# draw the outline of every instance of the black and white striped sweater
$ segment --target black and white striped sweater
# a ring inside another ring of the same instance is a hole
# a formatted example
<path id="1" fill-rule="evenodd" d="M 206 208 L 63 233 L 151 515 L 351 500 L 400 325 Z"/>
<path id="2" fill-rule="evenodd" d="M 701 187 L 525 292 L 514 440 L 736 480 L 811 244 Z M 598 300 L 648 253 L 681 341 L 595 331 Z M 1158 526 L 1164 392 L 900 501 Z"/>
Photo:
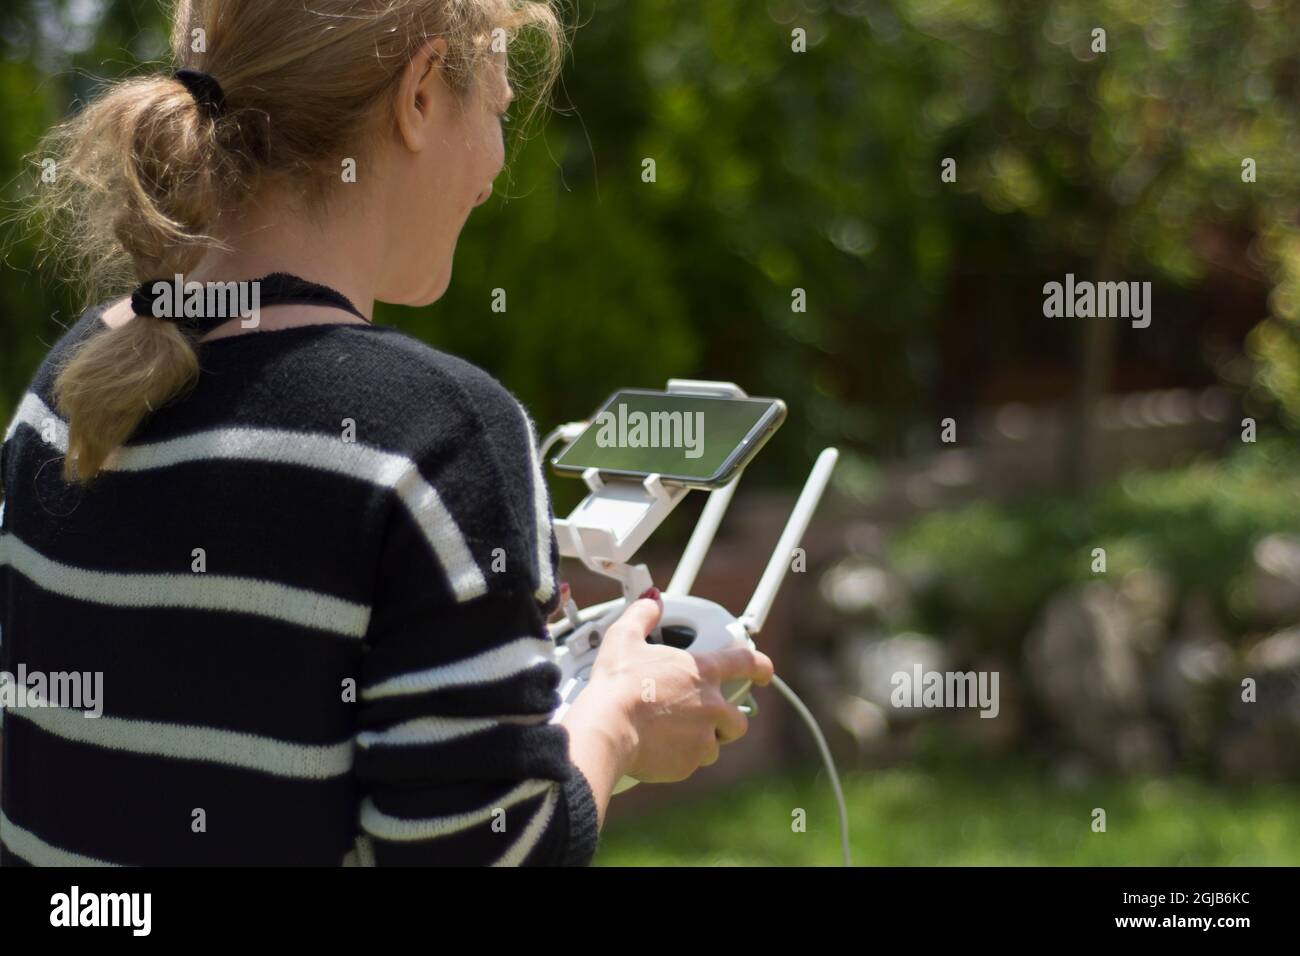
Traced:
<path id="1" fill-rule="evenodd" d="M 89 311 L 52 348 L 7 430 L 0 465 L 5 497 L 0 515 L 0 672 L 33 674 L 102 673 L 102 717 L 90 718 L 68 707 L 10 706 L 4 714 L 0 809 L 0 862 L 7 864 L 585 864 L 595 852 L 597 821 L 591 790 L 569 758 L 567 732 L 546 720 L 558 702 L 558 677 L 544 620 L 557 603 L 555 542 L 533 425 L 516 399 L 487 373 L 390 328 L 352 324 L 319 325 L 232 336 L 199 345 L 202 372 L 192 392 L 151 414 L 88 488 L 60 480 L 68 428 L 52 409 L 51 386 L 58 363 L 75 343 L 101 329 L 102 306 Z"/>

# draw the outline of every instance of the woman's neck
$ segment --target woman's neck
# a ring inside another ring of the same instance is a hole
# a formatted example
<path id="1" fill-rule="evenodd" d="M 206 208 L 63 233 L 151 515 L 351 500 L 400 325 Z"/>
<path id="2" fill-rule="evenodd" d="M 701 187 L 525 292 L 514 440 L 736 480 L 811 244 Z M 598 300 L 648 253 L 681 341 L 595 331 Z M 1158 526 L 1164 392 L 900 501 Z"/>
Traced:
<path id="1" fill-rule="evenodd" d="M 382 245 L 364 216 L 331 215 L 317 220 L 292 210 L 287 202 L 259 201 L 256 206 L 226 221 L 216 235 L 227 248 L 212 248 L 186 279 L 200 282 L 258 278 L 274 273 L 285 273 L 332 288 L 347 298 L 368 319 L 372 318 L 378 276 L 381 268 Z"/>

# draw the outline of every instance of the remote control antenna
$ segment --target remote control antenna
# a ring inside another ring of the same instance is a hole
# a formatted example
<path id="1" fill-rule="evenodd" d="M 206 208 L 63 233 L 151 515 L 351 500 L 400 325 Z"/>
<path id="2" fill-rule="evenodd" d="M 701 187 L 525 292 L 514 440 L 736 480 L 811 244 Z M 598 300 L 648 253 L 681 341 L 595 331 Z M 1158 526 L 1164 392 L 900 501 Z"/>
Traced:
<path id="1" fill-rule="evenodd" d="M 781 584 L 789 569 L 792 552 L 799 544 L 830 478 L 838 457 L 838 450 L 832 447 L 821 452 L 803 488 L 753 596 L 740 619 L 750 634 L 758 633 L 762 628 Z"/>
<path id="2" fill-rule="evenodd" d="M 682 557 L 665 592 L 670 595 L 685 595 L 689 594 L 705 557 L 711 545 L 720 522 L 735 492 L 743 470 L 725 485 L 711 491 Z"/>

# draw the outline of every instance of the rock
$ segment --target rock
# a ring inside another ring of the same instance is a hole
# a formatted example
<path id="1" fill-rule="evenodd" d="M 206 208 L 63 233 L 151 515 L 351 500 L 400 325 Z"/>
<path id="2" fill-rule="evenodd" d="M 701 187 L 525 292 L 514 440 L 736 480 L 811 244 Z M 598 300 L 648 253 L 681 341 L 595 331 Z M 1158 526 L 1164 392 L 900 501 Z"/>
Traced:
<path id="1" fill-rule="evenodd" d="M 1020 675 L 1007 665 L 1006 661 L 992 655 L 973 660 L 970 667 L 965 669 L 981 673 L 998 675 L 998 691 L 997 712 L 995 717 L 982 717 L 980 709 L 969 709 L 952 714 L 954 726 L 962 742 L 985 752 L 1009 751 L 1021 743 L 1025 730 L 1022 681 Z"/>
<path id="2" fill-rule="evenodd" d="M 888 723 L 884 711 L 879 705 L 860 697 L 846 694 L 841 696 L 836 705 L 835 710 L 837 724 L 853 738 L 858 747 L 860 753 L 880 742 L 888 733 Z"/>
<path id="3" fill-rule="evenodd" d="M 912 673 L 918 663 L 923 672 L 946 670 L 949 658 L 943 646 L 935 638 L 913 633 L 905 633 L 882 639 L 863 636 L 846 642 L 841 649 L 841 671 L 851 692 L 880 707 L 889 720 L 907 720 L 925 716 L 926 709 L 895 708 L 890 698 L 894 690 L 893 675 L 899 672 Z"/>
<path id="4" fill-rule="evenodd" d="M 1300 671 L 1300 628 L 1293 628 L 1270 636 L 1252 647 L 1245 657 L 1248 670 L 1272 674 L 1277 672 Z"/>
<path id="5" fill-rule="evenodd" d="M 1221 772 L 1231 780 L 1293 779 L 1300 771 L 1300 627 L 1273 634 L 1247 650 L 1240 670 L 1223 686 L 1221 700 L 1226 726 L 1220 728 L 1214 757 Z M 1254 700 L 1243 700 L 1243 678 L 1250 678 L 1254 683 Z"/>
<path id="6" fill-rule="evenodd" d="M 1236 712 L 1242 717 L 1275 716 L 1300 731 L 1300 627 L 1274 634 L 1253 646 L 1246 654 L 1244 672 L 1241 676 L 1255 679 L 1255 699 L 1253 703 L 1242 702 Z M 1233 691 L 1240 701 L 1241 689 L 1239 680 Z M 1293 739 L 1292 746 L 1300 751 L 1300 739 Z"/>
<path id="7" fill-rule="evenodd" d="M 1300 535 L 1275 533 L 1265 536 L 1258 541 L 1252 552 L 1252 564 L 1247 578 L 1252 610 L 1259 620 L 1270 623 L 1289 623 L 1300 620 Z"/>
<path id="8" fill-rule="evenodd" d="M 1167 632 L 1167 622 L 1175 601 L 1175 587 L 1168 575 L 1155 569 L 1146 568 L 1132 570 L 1120 577 L 1119 592 L 1131 617 L 1133 638 L 1140 651 L 1145 654 L 1154 654 L 1164 642 Z M 1191 622 L 1198 633 L 1207 628 L 1218 634 L 1217 623 L 1214 619 L 1212 606 L 1206 603 L 1195 606 Z"/>
<path id="9" fill-rule="evenodd" d="M 887 620 L 905 611 L 910 603 L 905 583 L 899 575 L 869 561 L 855 558 L 845 558 L 822 575 L 819 585 L 821 594 L 825 602 L 844 615 L 857 615 L 874 611 L 879 620 Z"/>
<path id="10" fill-rule="evenodd" d="M 1152 720 L 1152 701 L 1146 681 L 1145 662 L 1158 641 L 1149 623 L 1161 602 L 1134 600 L 1106 582 L 1097 581 L 1067 590 L 1050 600 L 1025 645 L 1027 668 L 1033 688 L 1068 740 L 1103 765 L 1130 771 L 1158 771 L 1169 764 L 1169 748 Z"/>
<path id="11" fill-rule="evenodd" d="M 884 712 L 878 705 L 845 691 L 844 670 L 819 657 L 811 656 L 799 662 L 796 669 L 799 692 L 819 723 L 836 760 L 843 767 L 873 767 L 886 765 L 906 756 L 905 745 L 891 737 Z M 793 715 L 786 732 L 793 746 L 809 760 L 817 754 L 815 743 L 800 720 Z M 778 706 L 787 707 L 783 700 Z"/>

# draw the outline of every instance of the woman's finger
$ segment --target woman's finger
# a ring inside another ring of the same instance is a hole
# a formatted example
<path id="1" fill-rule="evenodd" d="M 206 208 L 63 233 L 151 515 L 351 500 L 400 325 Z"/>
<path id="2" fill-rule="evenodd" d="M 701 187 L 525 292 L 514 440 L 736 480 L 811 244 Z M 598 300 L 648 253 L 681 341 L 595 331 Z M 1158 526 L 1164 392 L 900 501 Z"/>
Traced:
<path id="1" fill-rule="evenodd" d="M 739 708 L 732 705 L 728 705 L 722 717 L 718 720 L 715 731 L 715 736 L 720 744 L 728 744 L 744 736 L 748 729 L 748 717 Z"/>

